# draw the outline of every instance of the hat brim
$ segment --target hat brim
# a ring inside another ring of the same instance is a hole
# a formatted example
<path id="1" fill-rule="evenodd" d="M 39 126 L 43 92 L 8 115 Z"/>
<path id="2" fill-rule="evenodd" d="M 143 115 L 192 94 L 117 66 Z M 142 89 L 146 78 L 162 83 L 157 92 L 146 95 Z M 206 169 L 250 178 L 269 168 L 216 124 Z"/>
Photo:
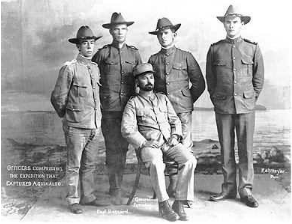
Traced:
<path id="1" fill-rule="evenodd" d="M 181 24 L 175 24 L 177 25 L 169 26 L 170 29 L 174 29 L 175 32 L 180 28 Z M 149 34 L 153 35 L 157 35 L 158 33 L 161 29 L 160 29 L 153 31 L 149 32 Z"/>
<path id="2" fill-rule="evenodd" d="M 102 27 L 108 29 L 109 29 L 113 26 L 115 25 L 126 24 L 128 26 L 130 26 L 135 22 L 131 21 L 130 22 L 126 22 L 114 23 L 110 23 L 102 24 Z"/>
<path id="3" fill-rule="evenodd" d="M 244 21 L 244 24 L 246 24 L 250 22 L 251 18 L 250 16 L 240 16 L 243 23 Z M 217 16 L 217 18 L 220 22 L 224 23 L 225 20 L 225 16 Z"/>
<path id="4" fill-rule="evenodd" d="M 94 39 L 94 41 L 95 41 L 101 38 L 103 36 L 99 36 L 95 37 L 97 36 L 91 36 L 93 37 L 78 38 L 72 38 L 68 39 L 69 42 L 75 44 L 79 44 L 81 40 L 82 41 L 83 40 Z"/>

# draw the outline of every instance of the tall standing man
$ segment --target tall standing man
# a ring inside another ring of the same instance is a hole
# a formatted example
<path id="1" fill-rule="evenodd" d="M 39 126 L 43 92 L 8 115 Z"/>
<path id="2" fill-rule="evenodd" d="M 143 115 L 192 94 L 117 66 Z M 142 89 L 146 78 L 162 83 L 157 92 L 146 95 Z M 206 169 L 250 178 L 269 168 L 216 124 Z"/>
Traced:
<path id="1" fill-rule="evenodd" d="M 96 159 L 98 152 L 98 134 L 100 130 L 101 118 L 99 92 L 99 82 L 100 76 L 97 64 L 91 61 L 93 53 L 95 41 L 102 36 L 96 37 L 88 26 L 83 26 L 78 30 L 76 38 L 69 39 L 70 43 L 76 44 L 79 53 L 76 59 L 67 63 L 60 69 L 58 78 L 54 89 L 51 95 L 51 102 L 59 117 L 63 118 L 63 127 L 67 148 L 67 164 L 66 173 L 68 193 L 66 198 L 72 213 L 78 214 L 83 213 L 79 203 L 87 205 L 93 205 L 98 206 L 99 204 L 94 194 L 95 186 L 93 173 L 95 169 Z M 81 194 L 79 194 L 79 179 L 80 181 L 80 188 Z"/>
<path id="2" fill-rule="evenodd" d="M 239 161 L 239 178 L 238 191 L 242 202 L 251 207 L 258 207 L 258 203 L 252 195 L 253 182 L 254 178 L 253 159 L 253 137 L 255 122 L 255 104 L 263 87 L 264 79 L 264 67 L 262 55 L 258 44 L 250 41 L 241 37 L 241 31 L 244 25 L 252 19 L 248 16 L 244 16 L 234 7 L 230 5 L 224 16 L 217 17 L 223 24 L 227 34 L 226 38 L 210 46 L 207 56 L 206 77 L 211 100 L 214 105 L 219 140 L 221 147 L 222 168 L 224 179 L 222 186 L 222 192 L 218 195 L 211 196 L 210 200 L 214 201 L 218 201 L 226 199 L 235 198 L 237 194 L 236 173 L 236 166 L 234 149 L 235 139 L 235 130 L 237 138 Z"/>
<path id="3" fill-rule="evenodd" d="M 174 108 L 174 109 L 182 124 L 182 144 L 191 151 L 193 143 L 191 135 L 192 131 L 192 117 L 193 103 L 198 99 L 205 89 L 205 82 L 200 68 L 194 56 L 189 52 L 183 51 L 175 46 L 175 39 L 177 35 L 176 31 L 180 28 L 181 24 L 173 25 L 168 18 L 160 18 L 157 23 L 156 30 L 148 33 L 153 35 L 157 35 L 157 38 L 161 46 L 161 50 L 149 58 L 149 62 L 154 68 L 155 85 L 154 90 L 157 92 L 162 92 L 167 95 Z M 176 176 L 170 176 L 170 183 L 168 189 L 169 195 L 174 196 L 175 189 L 177 180 Z"/>
<path id="4" fill-rule="evenodd" d="M 104 28 L 108 29 L 113 39 L 112 43 L 104 46 L 95 54 L 92 60 L 99 65 L 101 76 L 101 82 L 100 95 L 102 110 L 102 117 L 101 126 L 103 135 L 105 139 L 106 153 L 106 162 L 108 170 L 108 174 L 110 187 L 109 192 L 112 197 L 112 202 L 115 204 L 122 204 L 121 191 L 121 186 L 123 178 L 123 173 L 126 160 L 126 155 L 128 148 L 128 144 L 121 134 L 121 121 L 124 108 L 130 96 L 134 95 L 134 83 L 133 68 L 142 61 L 137 48 L 126 44 L 126 38 L 129 26 L 135 22 L 129 22 L 125 20 L 121 14 L 114 12 L 111 17 L 111 22 L 102 25 Z"/>

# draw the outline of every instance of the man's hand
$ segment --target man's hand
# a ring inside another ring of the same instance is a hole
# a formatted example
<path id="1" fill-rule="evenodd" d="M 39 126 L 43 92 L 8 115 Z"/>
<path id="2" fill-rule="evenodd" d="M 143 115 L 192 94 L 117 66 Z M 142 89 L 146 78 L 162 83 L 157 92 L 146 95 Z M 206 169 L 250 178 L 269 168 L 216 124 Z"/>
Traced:
<path id="1" fill-rule="evenodd" d="M 152 147 L 156 148 L 160 147 L 159 143 L 158 142 L 154 140 L 149 140 L 151 141 L 146 141 L 142 146 L 141 148 L 148 147 Z"/>
<path id="2" fill-rule="evenodd" d="M 178 138 L 180 137 L 177 135 L 173 135 L 169 138 L 168 143 L 168 145 L 172 147 L 178 144 L 179 144 Z"/>

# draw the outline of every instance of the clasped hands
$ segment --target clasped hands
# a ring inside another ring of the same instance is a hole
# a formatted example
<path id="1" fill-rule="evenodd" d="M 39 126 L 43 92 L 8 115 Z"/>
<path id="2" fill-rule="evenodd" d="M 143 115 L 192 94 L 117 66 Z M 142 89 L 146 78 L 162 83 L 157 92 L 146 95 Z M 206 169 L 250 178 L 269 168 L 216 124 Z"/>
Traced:
<path id="1" fill-rule="evenodd" d="M 179 144 L 179 136 L 175 134 L 173 134 L 168 140 L 166 143 L 167 146 L 172 147 L 178 144 Z M 161 143 L 160 145 L 159 142 L 155 140 L 147 140 L 149 141 L 145 141 L 145 143 L 141 146 L 144 147 L 152 147 L 156 148 L 161 147 Z"/>

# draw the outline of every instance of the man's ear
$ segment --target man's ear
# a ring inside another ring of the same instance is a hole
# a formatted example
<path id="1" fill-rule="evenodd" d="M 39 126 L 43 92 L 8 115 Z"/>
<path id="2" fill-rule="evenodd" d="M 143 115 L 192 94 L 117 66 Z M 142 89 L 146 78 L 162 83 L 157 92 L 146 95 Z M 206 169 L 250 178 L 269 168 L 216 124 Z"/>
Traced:
<path id="1" fill-rule="evenodd" d="M 176 31 L 174 34 L 174 37 L 178 36 L 177 35 Z"/>
<path id="2" fill-rule="evenodd" d="M 138 80 L 136 77 L 135 81 L 134 90 L 135 88 L 135 93 L 138 94 L 139 94 L 140 89 L 138 84 Z"/>

